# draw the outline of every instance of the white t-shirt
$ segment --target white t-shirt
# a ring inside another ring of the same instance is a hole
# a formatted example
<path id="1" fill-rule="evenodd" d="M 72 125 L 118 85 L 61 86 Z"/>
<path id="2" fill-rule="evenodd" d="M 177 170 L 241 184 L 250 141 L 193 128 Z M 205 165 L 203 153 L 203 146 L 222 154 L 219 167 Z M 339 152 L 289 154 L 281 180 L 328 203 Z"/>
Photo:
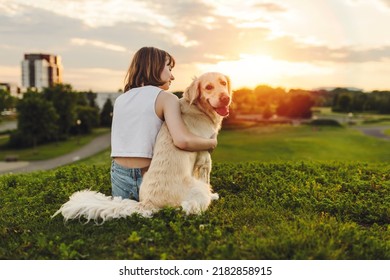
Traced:
<path id="1" fill-rule="evenodd" d="M 135 157 L 152 158 L 156 138 L 163 122 L 157 115 L 155 109 L 155 103 L 158 96 L 162 89 L 154 86 L 142 86 L 144 87 L 133 88 L 119 96 L 115 101 L 114 105 L 111 135 L 111 157 Z"/>

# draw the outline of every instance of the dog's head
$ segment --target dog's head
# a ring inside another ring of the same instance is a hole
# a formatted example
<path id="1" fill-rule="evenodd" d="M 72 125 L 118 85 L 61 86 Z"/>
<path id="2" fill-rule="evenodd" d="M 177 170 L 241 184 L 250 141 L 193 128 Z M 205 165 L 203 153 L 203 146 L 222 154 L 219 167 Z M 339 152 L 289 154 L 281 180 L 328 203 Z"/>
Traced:
<path id="1" fill-rule="evenodd" d="M 216 72 L 207 72 L 198 77 L 194 79 L 190 86 L 184 92 L 183 96 L 190 104 L 194 104 L 201 110 L 210 116 L 216 116 L 227 117 L 229 113 L 229 106 L 231 102 L 232 96 L 231 85 L 230 78 L 223 74 Z"/>

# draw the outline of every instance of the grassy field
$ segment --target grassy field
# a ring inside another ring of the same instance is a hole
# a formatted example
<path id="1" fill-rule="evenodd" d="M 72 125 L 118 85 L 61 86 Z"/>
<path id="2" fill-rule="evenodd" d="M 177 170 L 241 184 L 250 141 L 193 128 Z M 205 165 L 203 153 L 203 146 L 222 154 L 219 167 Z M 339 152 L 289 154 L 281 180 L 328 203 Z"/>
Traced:
<path id="1" fill-rule="evenodd" d="M 219 143 L 212 155 L 214 162 L 260 161 L 264 162 L 305 160 L 316 161 L 354 161 L 377 162 L 388 162 L 390 158 L 389 141 L 379 140 L 361 134 L 350 126 L 334 127 L 312 127 L 304 125 L 299 126 L 279 125 L 272 126 L 259 126 L 245 129 L 231 130 L 222 130 L 218 138 Z M 0 161 L 9 155 L 17 155 L 19 159 L 28 161 L 49 159 L 65 154 L 76 149 L 92 140 L 96 136 L 109 131 L 108 129 L 96 129 L 93 134 L 79 137 L 72 137 L 68 141 L 43 145 L 33 149 L 10 150 L 6 146 L 8 135 L 0 135 Z M 359 114 L 350 118 L 359 125 L 390 125 L 389 117 L 379 115 Z M 342 122 L 347 119 L 347 114 L 332 112 L 330 108 L 315 108 L 315 115 L 319 118 L 337 119 Z M 105 164 L 110 162 L 109 148 L 95 156 L 82 162 L 89 164 Z M 385 132 L 390 135 L 390 130 Z"/>
<path id="2" fill-rule="evenodd" d="M 237 131 L 223 131 L 218 137 L 218 146 L 212 156 L 215 162 L 221 162 L 251 161 L 256 160 L 265 162 L 280 161 L 295 161 L 303 160 L 318 161 L 322 162 L 327 161 L 343 161 L 347 162 L 351 161 L 370 162 L 390 162 L 390 141 L 381 140 L 363 135 L 358 131 L 351 128 L 314 127 L 306 126 L 295 127 L 289 126 L 271 126 L 267 127 L 258 127 Z"/>
<path id="3" fill-rule="evenodd" d="M 334 119 L 339 121 L 341 123 L 345 123 L 350 121 L 356 124 L 361 125 L 373 123 L 390 124 L 390 117 L 387 115 L 376 114 L 366 113 L 358 113 L 352 114 L 333 112 L 331 108 L 321 107 L 313 107 L 314 115 L 320 118 Z"/>
<path id="4" fill-rule="evenodd" d="M 56 157 L 66 154 L 75 150 L 88 143 L 98 136 L 111 131 L 107 128 L 99 128 L 94 130 L 91 134 L 78 136 L 74 136 L 70 137 L 67 141 L 60 141 L 56 143 L 52 143 L 41 145 L 35 148 L 13 149 L 9 149 L 6 145 L 8 142 L 8 135 L 3 135 L 0 139 L 0 160 L 3 160 L 6 156 L 10 155 L 14 155 L 18 156 L 19 160 L 27 161 L 42 160 L 50 159 Z"/>
<path id="5" fill-rule="evenodd" d="M 109 166 L 84 165 L 61 167 L 56 170 L 22 175 L 0 175 L 0 259 L 206 259 L 289 259 L 360 259 L 367 260 L 390 259 L 390 170 L 388 165 L 381 165 L 297 162 L 293 163 L 270 163 L 214 164 L 211 183 L 220 196 L 203 215 L 186 217 L 179 209 L 166 208 L 150 219 L 136 216 L 110 221 L 98 226 L 92 222 L 87 224 L 78 220 L 64 223 L 61 216 L 50 217 L 68 198 L 75 191 L 88 188 L 110 194 Z"/>
<path id="6" fill-rule="evenodd" d="M 220 199 L 212 204 L 208 211 L 199 216 L 186 216 L 178 209 L 166 208 L 150 219 L 135 216 L 107 222 L 99 227 L 92 222 L 85 224 L 78 220 L 64 224 L 62 217 L 50 217 L 68 198 L 75 191 L 89 188 L 110 195 L 110 158 L 109 149 L 78 163 L 48 171 L 35 172 L 30 174 L 0 176 L 0 259 L 290 259 L 360 259 L 367 260 L 390 259 L 390 142 L 366 136 L 351 128 L 297 126 L 263 126 L 236 130 L 224 130 L 220 133 L 218 146 L 212 154 L 213 164 L 211 180 L 214 190 L 220 194 Z"/>
<path id="7" fill-rule="evenodd" d="M 342 127 L 338 128 L 330 127 L 315 128 L 304 125 L 297 127 L 284 125 L 278 126 L 261 126 L 237 130 L 222 130 L 218 137 L 218 145 L 212 154 L 213 162 L 223 163 L 224 162 L 249 162 L 253 161 L 268 162 L 287 162 L 304 161 L 327 162 L 339 161 L 340 162 L 353 162 L 390 163 L 390 141 L 382 140 L 366 136 L 354 129 Z M 80 162 L 83 164 L 93 164 L 98 165 L 109 164 L 110 160 L 110 153 L 108 149 L 96 155 Z"/>

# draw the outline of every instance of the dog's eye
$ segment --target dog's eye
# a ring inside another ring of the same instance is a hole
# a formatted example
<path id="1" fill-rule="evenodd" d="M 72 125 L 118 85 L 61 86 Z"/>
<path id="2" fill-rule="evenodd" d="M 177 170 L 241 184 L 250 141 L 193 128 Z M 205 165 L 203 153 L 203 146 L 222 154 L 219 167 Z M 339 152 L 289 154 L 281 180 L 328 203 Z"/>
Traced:
<path id="1" fill-rule="evenodd" d="M 207 85 L 205 88 L 208 90 L 211 90 L 215 88 L 211 85 Z"/>
<path id="2" fill-rule="evenodd" d="M 221 81 L 221 85 L 226 86 L 227 83 L 225 81 Z"/>

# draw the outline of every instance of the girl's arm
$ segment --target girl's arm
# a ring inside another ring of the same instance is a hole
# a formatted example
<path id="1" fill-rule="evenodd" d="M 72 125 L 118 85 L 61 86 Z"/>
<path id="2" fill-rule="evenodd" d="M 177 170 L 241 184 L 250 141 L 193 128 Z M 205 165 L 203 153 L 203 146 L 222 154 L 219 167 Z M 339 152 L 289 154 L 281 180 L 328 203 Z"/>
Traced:
<path id="1" fill-rule="evenodd" d="M 184 122 L 181 115 L 180 105 L 177 96 L 163 91 L 160 94 L 157 99 L 156 106 L 156 112 L 159 117 L 165 120 L 169 131 L 173 139 L 173 142 L 176 147 L 183 150 L 191 151 L 195 151 L 212 150 L 216 148 L 217 142 L 216 136 L 211 139 L 208 139 L 201 137 L 195 135 L 190 132 Z"/>

